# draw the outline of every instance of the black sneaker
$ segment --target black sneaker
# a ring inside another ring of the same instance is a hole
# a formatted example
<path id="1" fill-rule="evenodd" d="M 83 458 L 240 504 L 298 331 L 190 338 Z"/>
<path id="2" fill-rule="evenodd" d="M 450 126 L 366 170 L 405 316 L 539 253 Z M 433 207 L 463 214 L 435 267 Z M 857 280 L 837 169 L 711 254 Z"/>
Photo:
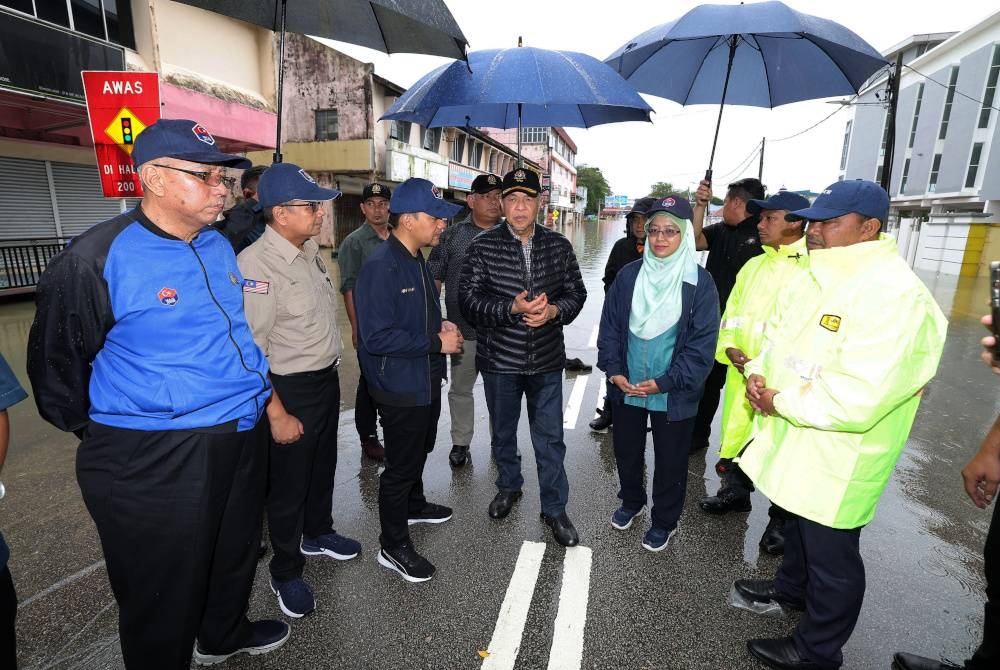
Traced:
<path id="1" fill-rule="evenodd" d="M 378 563 L 387 568 L 396 571 L 407 581 L 417 583 L 430 580 L 435 572 L 435 567 L 415 550 L 411 542 L 407 541 L 397 547 L 390 549 L 381 548 L 377 556 Z"/>
<path id="2" fill-rule="evenodd" d="M 463 467 L 470 459 L 470 447 L 466 445 L 454 445 L 449 455 L 449 459 L 450 465 L 454 468 Z"/>
<path id="3" fill-rule="evenodd" d="M 193 656 L 197 665 L 212 665 L 220 663 L 233 656 L 240 653 L 247 653 L 251 655 L 259 655 L 278 649 L 287 641 L 290 635 L 290 627 L 286 623 L 275 620 L 262 620 L 251 622 L 251 636 L 246 646 L 231 652 L 219 654 L 206 653 L 196 644 Z"/>
<path id="4" fill-rule="evenodd" d="M 453 511 L 450 507 L 427 502 L 422 510 L 417 513 L 410 514 L 408 518 L 408 525 L 412 525 L 422 523 L 437 524 L 445 522 L 451 519 Z"/>

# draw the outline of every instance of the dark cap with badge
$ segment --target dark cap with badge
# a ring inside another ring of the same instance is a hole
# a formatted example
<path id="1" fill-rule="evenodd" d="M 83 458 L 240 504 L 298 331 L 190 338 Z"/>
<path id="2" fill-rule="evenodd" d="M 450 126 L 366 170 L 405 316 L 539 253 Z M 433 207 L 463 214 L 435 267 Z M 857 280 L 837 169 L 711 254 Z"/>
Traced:
<path id="1" fill-rule="evenodd" d="M 484 194 L 494 190 L 501 190 L 502 181 L 499 176 L 492 174 L 481 174 L 472 181 L 470 192 L 476 194 Z"/>
<path id="2" fill-rule="evenodd" d="M 242 169 L 251 168 L 252 162 L 243 157 L 221 152 L 213 136 L 197 121 L 182 119 L 165 119 L 161 118 L 138 134 L 135 138 L 131 156 L 133 163 L 137 167 L 152 160 L 163 158 L 173 158 L 202 164 L 219 165 Z"/>
<path id="3" fill-rule="evenodd" d="M 458 214 L 464 208 L 444 201 L 441 189 L 428 180 L 417 178 L 410 178 L 397 187 L 390 200 L 389 211 L 393 214 L 418 213 L 422 212 L 439 219 L 448 219 Z"/>
<path id="4" fill-rule="evenodd" d="M 747 201 L 746 206 L 748 213 L 753 214 L 758 214 L 762 211 L 767 210 L 783 210 L 792 211 L 807 208 L 810 204 L 807 198 L 799 194 L 785 190 L 781 190 L 765 199 L 754 199 Z"/>
<path id="5" fill-rule="evenodd" d="M 691 220 L 693 216 L 693 210 L 688 200 L 678 195 L 668 195 L 662 198 L 656 198 L 645 214 L 647 219 L 651 219 L 656 213 L 665 212 L 686 220 Z"/>
<path id="6" fill-rule="evenodd" d="M 885 190 L 877 183 L 861 179 L 839 181 L 830 185 L 818 196 L 810 207 L 789 212 L 785 218 L 789 221 L 807 220 L 812 221 L 824 221 L 842 216 L 849 213 L 857 213 L 867 218 L 878 219 L 883 225 L 887 222 L 890 203 L 889 197 Z"/>
<path id="7" fill-rule="evenodd" d="M 391 189 L 383 184 L 377 183 L 371 183 L 364 187 L 362 194 L 362 203 L 373 197 L 379 197 L 387 199 L 391 199 Z"/>
<path id="8" fill-rule="evenodd" d="M 659 201 L 659 198 L 653 197 L 644 197 L 636 200 L 631 209 L 625 216 L 626 220 L 635 215 L 639 215 L 646 216 L 651 206 L 655 203 Z"/>
<path id="9" fill-rule="evenodd" d="M 315 180 L 303 169 L 293 163 L 276 163 L 265 170 L 261 176 L 258 185 L 258 209 L 268 208 L 295 200 L 311 201 L 310 202 L 331 200 L 341 196 L 340 191 L 319 186 Z"/>
<path id="10" fill-rule="evenodd" d="M 541 190 L 540 179 L 538 174 L 532 170 L 524 168 L 518 168 L 509 172 L 503 177 L 502 184 L 502 196 L 506 196 L 511 193 L 516 192 L 522 192 L 532 197 L 537 197 Z"/>

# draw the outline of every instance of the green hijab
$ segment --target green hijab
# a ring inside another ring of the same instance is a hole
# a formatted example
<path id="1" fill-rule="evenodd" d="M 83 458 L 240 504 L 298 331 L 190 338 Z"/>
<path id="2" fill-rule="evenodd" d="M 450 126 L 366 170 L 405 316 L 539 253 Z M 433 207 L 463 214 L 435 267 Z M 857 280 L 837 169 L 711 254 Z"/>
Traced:
<path id="1" fill-rule="evenodd" d="M 632 295 L 629 331 L 641 339 L 651 340 L 673 327 L 679 320 L 682 308 L 682 283 L 697 285 L 698 274 L 697 254 L 690 222 L 665 212 L 657 212 L 646 223 L 647 236 L 650 225 L 658 219 L 666 219 L 680 227 L 681 239 L 678 248 L 669 256 L 660 259 L 654 255 L 651 241 L 648 237 L 643 254 L 642 263 Z"/>

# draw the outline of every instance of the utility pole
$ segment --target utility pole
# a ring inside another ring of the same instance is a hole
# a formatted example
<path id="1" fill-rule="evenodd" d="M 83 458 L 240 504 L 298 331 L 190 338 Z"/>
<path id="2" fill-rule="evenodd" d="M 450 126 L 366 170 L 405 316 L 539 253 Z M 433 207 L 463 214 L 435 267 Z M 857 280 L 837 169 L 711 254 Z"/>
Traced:
<path id="1" fill-rule="evenodd" d="M 903 51 L 901 50 L 897 55 L 894 69 L 889 75 L 889 96 L 887 116 L 886 145 L 883 160 L 883 172 L 880 184 L 888 194 L 891 182 L 896 129 L 896 117 L 902 65 Z"/>
<path id="2" fill-rule="evenodd" d="M 762 140 L 760 148 L 759 166 L 758 175 L 758 180 L 762 181 L 763 176 L 764 156 L 765 145 L 766 141 L 766 136 Z"/>

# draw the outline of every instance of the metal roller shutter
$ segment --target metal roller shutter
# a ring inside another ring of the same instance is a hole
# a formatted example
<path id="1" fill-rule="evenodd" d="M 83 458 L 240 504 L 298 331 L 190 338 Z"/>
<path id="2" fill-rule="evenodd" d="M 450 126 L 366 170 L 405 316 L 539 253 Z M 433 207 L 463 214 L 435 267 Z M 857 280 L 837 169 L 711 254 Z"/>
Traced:
<path id="1" fill-rule="evenodd" d="M 64 237 L 73 237 L 85 231 L 96 224 L 116 216 L 122 211 L 120 199 L 103 197 L 98 171 L 95 166 L 53 162 L 51 165 L 61 226 Z"/>
<path id="2" fill-rule="evenodd" d="M 0 157 L 0 221 L 0 239 L 31 239 L 56 237 L 56 229 L 45 166 L 42 161 Z"/>

